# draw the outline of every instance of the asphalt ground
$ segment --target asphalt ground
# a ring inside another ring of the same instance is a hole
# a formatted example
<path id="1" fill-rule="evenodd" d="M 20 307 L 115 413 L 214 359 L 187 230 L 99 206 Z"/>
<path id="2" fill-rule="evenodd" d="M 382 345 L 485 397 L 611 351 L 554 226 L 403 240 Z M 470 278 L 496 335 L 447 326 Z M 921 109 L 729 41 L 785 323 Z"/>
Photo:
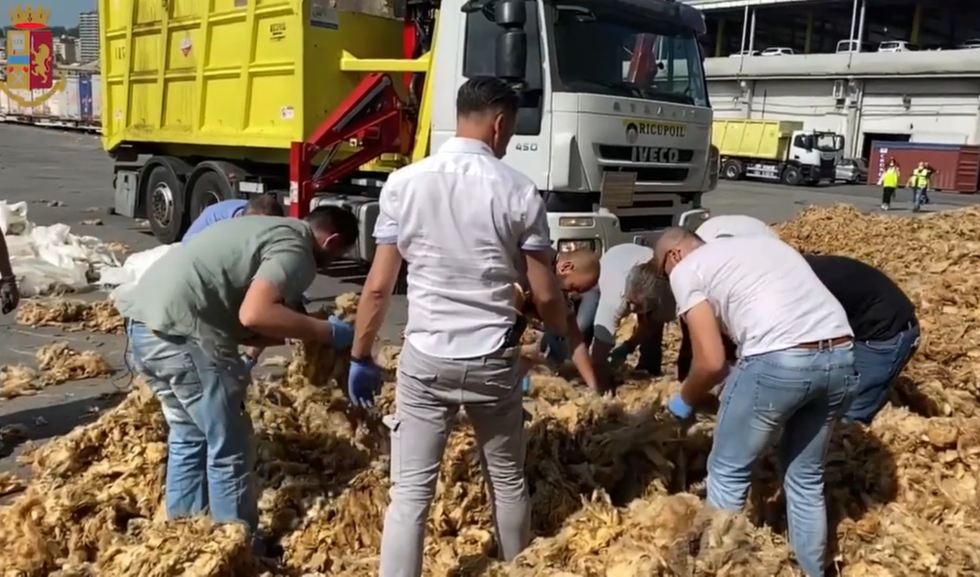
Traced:
<path id="1" fill-rule="evenodd" d="M 0 198 L 10 203 L 28 201 L 28 219 L 39 225 L 68 224 L 74 234 L 95 236 L 106 242 L 124 243 L 132 254 L 158 245 L 144 224 L 108 212 L 113 203 L 112 166 L 96 135 L 45 128 L 0 124 Z M 74 349 L 99 351 L 120 371 L 112 378 L 71 382 L 45 389 L 38 395 L 0 401 L 0 426 L 18 426 L 26 431 L 26 439 L 18 440 L 0 456 L 0 471 L 18 471 L 27 474 L 14 460 L 30 442 L 42 442 L 98 417 L 100 412 L 117 402 L 130 381 L 123 362 L 125 339 L 121 336 L 36 329 L 17 325 L 12 314 L 0 319 L 0 364 L 33 364 L 37 349 L 56 340 L 66 340 Z M 705 197 L 705 205 L 716 214 L 750 214 L 770 223 L 790 219 L 806 206 L 851 203 L 864 211 L 878 210 L 879 190 L 866 186 L 826 186 L 811 188 L 794 188 L 763 183 L 723 181 L 718 189 Z M 359 290 L 363 276 L 320 277 L 310 291 L 316 302 L 327 303 L 340 294 Z M 381 339 L 397 342 L 406 321 L 405 297 L 396 297 Z M 980 197 L 932 193 L 934 204 L 928 206 L 929 211 L 947 210 L 980 202 Z M 909 192 L 901 192 L 893 214 L 908 214 Z M 103 300 L 107 295 L 98 292 L 78 296 L 87 300 Z M 286 348 L 268 350 L 267 356 L 290 354 Z"/>

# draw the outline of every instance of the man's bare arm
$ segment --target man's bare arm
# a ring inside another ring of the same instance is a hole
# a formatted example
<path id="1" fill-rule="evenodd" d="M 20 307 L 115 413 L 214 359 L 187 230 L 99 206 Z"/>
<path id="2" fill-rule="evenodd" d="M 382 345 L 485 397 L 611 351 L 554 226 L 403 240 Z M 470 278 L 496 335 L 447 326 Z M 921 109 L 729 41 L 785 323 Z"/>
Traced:
<path id="1" fill-rule="evenodd" d="M 328 323 L 293 310 L 282 304 L 282 296 L 277 286 L 268 280 L 256 278 L 251 283 L 239 311 L 239 320 L 246 329 L 272 339 L 295 339 L 320 342 L 327 344 L 332 344 L 332 332 Z"/>
<path id="2" fill-rule="evenodd" d="M 711 305 L 706 301 L 702 301 L 683 315 L 689 332 L 693 354 L 693 361 L 689 373 L 682 386 L 680 393 L 681 399 L 690 406 L 696 406 L 709 394 L 712 388 L 724 380 L 727 375 L 728 367 L 720 327 Z"/>
<path id="3" fill-rule="evenodd" d="M 561 338 L 569 338 L 569 314 L 564 297 L 560 289 L 549 251 L 524 251 L 527 268 L 528 283 L 535 308 L 544 324 L 552 333 Z"/>
<path id="4" fill-rule="evenodd" d="M 571 359 L 573 363 L 583 380 L 589 388 L 595 391 L 601 390 L 598 374 L 592 362 L 592 358 L 588 346 L 585 342 L 582 334 L 575 320 L 574 316 L 570 314 L 568 319 L 569 335 L 567 341 L 568 346 L 571 351 Z"/>
<path id="5" fill-rule="evenodd" d="M 371 356 L 374 342 L 380 330 L 390 303 L 392 294 L 401 270 L 403 259 L 396 245 L 386 244 L 378 246 L 358 304 L 352 355 L 355 358 L 366 358 Z"/>

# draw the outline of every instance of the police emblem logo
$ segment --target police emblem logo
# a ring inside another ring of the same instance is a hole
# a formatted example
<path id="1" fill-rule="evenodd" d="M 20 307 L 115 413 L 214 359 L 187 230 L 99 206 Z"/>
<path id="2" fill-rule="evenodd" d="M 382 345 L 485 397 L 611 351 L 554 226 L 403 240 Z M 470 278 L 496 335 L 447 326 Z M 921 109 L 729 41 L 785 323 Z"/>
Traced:
<path id="1" fill-rule="evenodd" d="M 8 31 L 6 47 L 7 51 L 7 62 L 5 66 L 6 80 L 0 87 L 10 98 L 22 106 L 38 106 L 63 87 L 63 81 L 55 78 L 54 59 L 54 48 L 52 31 L 46 28 L 50 13 L 43 5 L 17 6 L 9 10 L 13 30 Z M 33 91 L 46 91 L 36 97 Z"/>

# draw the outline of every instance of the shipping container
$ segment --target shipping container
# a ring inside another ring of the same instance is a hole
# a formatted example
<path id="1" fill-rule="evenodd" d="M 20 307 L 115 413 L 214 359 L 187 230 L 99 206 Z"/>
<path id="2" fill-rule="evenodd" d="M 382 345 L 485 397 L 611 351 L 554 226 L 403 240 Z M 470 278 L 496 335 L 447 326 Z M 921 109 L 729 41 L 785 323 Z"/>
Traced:
<path id="1" fill-rule="evenodd" d="M 868 172 L 868 184 L 876 185 L 889 159 L 895 159 L 901 170 L 900 185 L 905 186 L 919 162 L 927 162 L 936 170 L 930 181 L 931 188 L 940 191 L 968 193 L 977 193 L 980 179 L 980 147 L 968 145 L 873 141 Z"/>
<path id="2" fill-rule="evenodd" d="M 101 75 L 97 73 L 91 76 L 91 117 L 94 126 L 101 126 L 102 120 L 102 92 Z"/>

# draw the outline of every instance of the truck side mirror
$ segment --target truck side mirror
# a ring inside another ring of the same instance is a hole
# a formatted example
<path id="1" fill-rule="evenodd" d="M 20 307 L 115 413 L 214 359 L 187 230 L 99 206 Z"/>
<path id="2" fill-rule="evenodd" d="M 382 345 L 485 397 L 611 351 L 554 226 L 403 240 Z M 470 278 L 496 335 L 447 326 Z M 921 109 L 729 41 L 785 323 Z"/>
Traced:
<path id="1" fill-rule="evenodd" d="M 525 80 L 526 74 L 527 48 L 527 38 L 524 28 L 527 16 L 526 11 L 526 5 L 524 0 L 502 0 L 496 3 L 494 18 L 496 24 L 502 28 L 495 38 L 495 69 L 497 77 L 510 82 L 521 82 Z"/>

